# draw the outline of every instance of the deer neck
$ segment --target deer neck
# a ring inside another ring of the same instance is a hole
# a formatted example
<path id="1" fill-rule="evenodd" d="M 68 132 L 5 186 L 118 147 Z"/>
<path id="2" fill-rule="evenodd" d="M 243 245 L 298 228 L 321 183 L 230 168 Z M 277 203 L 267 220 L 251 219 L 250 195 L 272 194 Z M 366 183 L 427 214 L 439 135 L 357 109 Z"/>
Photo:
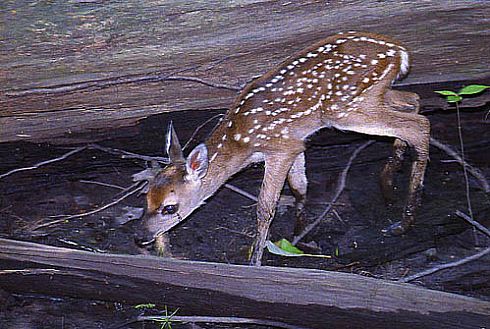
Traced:
<path id="1" fill-rule="evenodd" d="M 249 148 L 241 147 L 231 138 L 224 133 L 226 129 L 220 124 L 205 143 L 208 150 L 209 163 L 207 173 L 203 179 L 201 189 L 201 198 L 204 200 L 212 195 L 232 176 L 243 169 L 254 161 L 253 153 Z"/>

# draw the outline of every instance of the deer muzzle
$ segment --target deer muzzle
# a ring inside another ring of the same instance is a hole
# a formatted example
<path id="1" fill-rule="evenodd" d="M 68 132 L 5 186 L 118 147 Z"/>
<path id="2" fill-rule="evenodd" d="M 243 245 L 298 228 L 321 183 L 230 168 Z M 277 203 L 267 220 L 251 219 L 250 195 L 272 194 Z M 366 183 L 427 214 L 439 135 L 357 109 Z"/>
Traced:
<path id="1" fill-rule="evenodd" d="M 176 215 L 166 216 L 159 214 L 149 214 L 134 223 L 135 241 L 137 245 L 142 246 L 146 246 L 150 245 L 154 242 L 156 237 L 168 231 L 175 226 L 179 224 L 182 220 L 181 216 Z"/>

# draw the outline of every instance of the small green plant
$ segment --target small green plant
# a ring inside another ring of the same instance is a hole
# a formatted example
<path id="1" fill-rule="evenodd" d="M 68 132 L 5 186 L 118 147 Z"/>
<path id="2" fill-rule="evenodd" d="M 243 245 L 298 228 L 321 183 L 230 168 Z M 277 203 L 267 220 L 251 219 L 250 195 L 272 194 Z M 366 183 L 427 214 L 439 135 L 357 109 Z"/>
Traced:
<path id="1" fill-rule="evenodd" d="M 172 329 L 172 323 L 177 322 L 179 321 L 172 318 L 177 314 L 178 310 L 177 308 L 173 313 L 169 314 L 166 305 L 165 307 L 165 315 L 152 317 L 152 321 L 156 322 L 160 324 L 160 329 Z"/>
<path id="2" fill-rule="evenodd" d="M 470 95 L 475 95 L 480 93 L 490 88 L 490 86 L 486 85 L 474 84 L 475 85 L 470 85 L 463 87 L 459 92 L 449 91 L 451 90 L 446 90 L 434 91 L 437 93 L 442 95 L 446 97 L 446 101 L 449 103 L 457 103 L 463 100 L 464 97 Z"/>
<path id="3" fill-rule="evenodd" d="M 472 84 L 464 87 L 457 92 L 446 90 L 434 91 L 437 93 L 445 97 L 447 102 L 455 104 L 457 117 L 458 129 L 459 140 L 460 144 L 461 156 L 464 162 L 465 157 L 463 137 L 459 107 L 459 102 L 462 101 L 465 96 L 475 95 L 480 93 L 490 88 L 490 86 L 481 84 Z M 473 219 L 473 213 L 471 204 L 470 191 L 469 180 L 465 163 L 463 166 L 463 170 L 465 181 L 468 213 L 470 218 Z"/>
<path id="4" fill-rule="evenodd" d="M 144 316 L 142 320 L 148 321 L 152 321 L 157 323 L 160 325 L 160 329 L 172 329 L 172 323 L 179 322 L 179 320 L 174 319 L 174 317 L 178 311 L 178 309 L 177 309 L 173 312 L 169 314 L 169 312 L 167 308 L 167 306 L 165 306 L 164 312 L 166 312 L 162 315 L 148 316 Z M 144 311 L 146 310 L 155 309 L 156 305 L 152 303 L 145 303 L 143 304 L 139 304 L 134 306 L 135 309 Z"/>

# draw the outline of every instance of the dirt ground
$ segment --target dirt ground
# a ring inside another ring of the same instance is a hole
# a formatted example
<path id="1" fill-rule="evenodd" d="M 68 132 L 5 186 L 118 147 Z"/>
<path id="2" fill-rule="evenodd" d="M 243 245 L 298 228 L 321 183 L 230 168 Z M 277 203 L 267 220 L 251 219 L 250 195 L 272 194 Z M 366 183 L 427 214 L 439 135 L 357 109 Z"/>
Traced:
<path id="1" fill-rule="evenodd" d="M 396 279 L 436 265 L 470 255 L 490 243 L 489 239 L 474 231 L 471 226 L 455 215 L 456 210 L 467 211 L 463 173 L 460 165 L 439 149 L 431 147 L 422 205 L 418 212 L 416 226 L 403 237 L 382 237 L 380 230 L 399 218 L 404 200 L 408 176 L 409 160 L 398 176 L 397 202 L 391 207 L 386 206 L 379 189 L 378 175 L 391 150 L 389 139 L 378 139 L 355 159 L 347 178 L 347 186 L 328 218 L 305 238 L 303 247 L 312 252 L 336 256 L 331 259 L 285 258 L 265 253 L 264 265 L 300 267 L 345 271 L 386 279 Z M 135 254 L 155 252 L 142 250 L 135 245 L 132 232 L 123 225 L 129 214 L 138 214 L 144 206 L 144 197 L 132 196 L 114 206 L 93 215 L 32 230 L 36 225 L 54 220 L 48 216 L 83 213 L 113 200 L 122 192 L 120 188 L 96 185 L 94 181 L 125 187 L 132 185 L 131 175 L 144 169 L 148 163 L 137 159 L 125 159 L 96 150 L 86 150 L 66 159 L 36 169 L 16 173 L 0 179 L 0 236 L 66 247 L 102 252 Z M 246 264 L 248 251 L 255 231 L 254 202 L 226 188 L 221 188 L 204 206 L 171 232 L 171 251 L 175 257 L 194 260 Z M 106 328 L 139 313 L 132 305 L 32 295 L 18 295 L 0 292 L 0 328 Z M 339 175 L 353 151 L 366 140 L 366 136 L 325 130 L 312 137 L 306 153 L 309 184 L 307 211 L 308 217 L 311 221 L 322 212 L 333 195 Z M 202 111 L 158 115 L 141 121 L 138 126 L 121 128 L 114 131 L 93 131 L 101 137 L 98 144 L 142 154 L 162 156 L 166 123 L 172 119 L 182 141 L 187 140 L 198 125 L 218 112 Z M 451 270 L 442 271 L 419 280 L 415 283 L 430 288 L 490 300 L 490 259 L 486 257 Z M 466 150 L 468 161 L 490 178 L 490 131 L 485 109 L 464 111 L 462 115 Z M 74 146 L 24 143 L 7 143 L 0 146 L 0 174 L 62 155 Z M 291 239 L 294 223 L 294 211 L 292 195 L 286 185 L 271 231 L 271 240 Z M 450 110 L 425 113 L 432 122 L 432 136 L 456 148 L 458 144 L 455 111 Z M 474 178 L 470 176 L 470 192 L 475 219 L 488 227 L 490 223 L 490 201 Z M 259 163 L 232 177 L 230 183 L 254 195 L 258 194 L 264 167 Z M 234 328 L 238 326 L 174 324 L 173 328 Z M 157 328 L 157 324 L 127 324 L 120 328 Z M 191 145 L 195 145 L 210 131 L 208 126 Z M 84 145 L 83 136 L 77 136 L 78 145 Z M 185 310 L 179 310 L 179 315 L 186 315 Z"/>

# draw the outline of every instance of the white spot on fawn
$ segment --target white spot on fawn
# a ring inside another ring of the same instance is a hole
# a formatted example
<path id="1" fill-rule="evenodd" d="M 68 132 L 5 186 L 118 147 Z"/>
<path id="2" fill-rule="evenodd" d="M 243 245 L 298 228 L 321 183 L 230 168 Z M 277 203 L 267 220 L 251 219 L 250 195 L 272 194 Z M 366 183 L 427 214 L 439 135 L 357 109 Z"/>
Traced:
<path id="1" fill-rule="evenodd" d="M 387 56 L 393 57 L 396 53 L 396 51 L 392 49 L 389 49 L 386 53 Z"/>

